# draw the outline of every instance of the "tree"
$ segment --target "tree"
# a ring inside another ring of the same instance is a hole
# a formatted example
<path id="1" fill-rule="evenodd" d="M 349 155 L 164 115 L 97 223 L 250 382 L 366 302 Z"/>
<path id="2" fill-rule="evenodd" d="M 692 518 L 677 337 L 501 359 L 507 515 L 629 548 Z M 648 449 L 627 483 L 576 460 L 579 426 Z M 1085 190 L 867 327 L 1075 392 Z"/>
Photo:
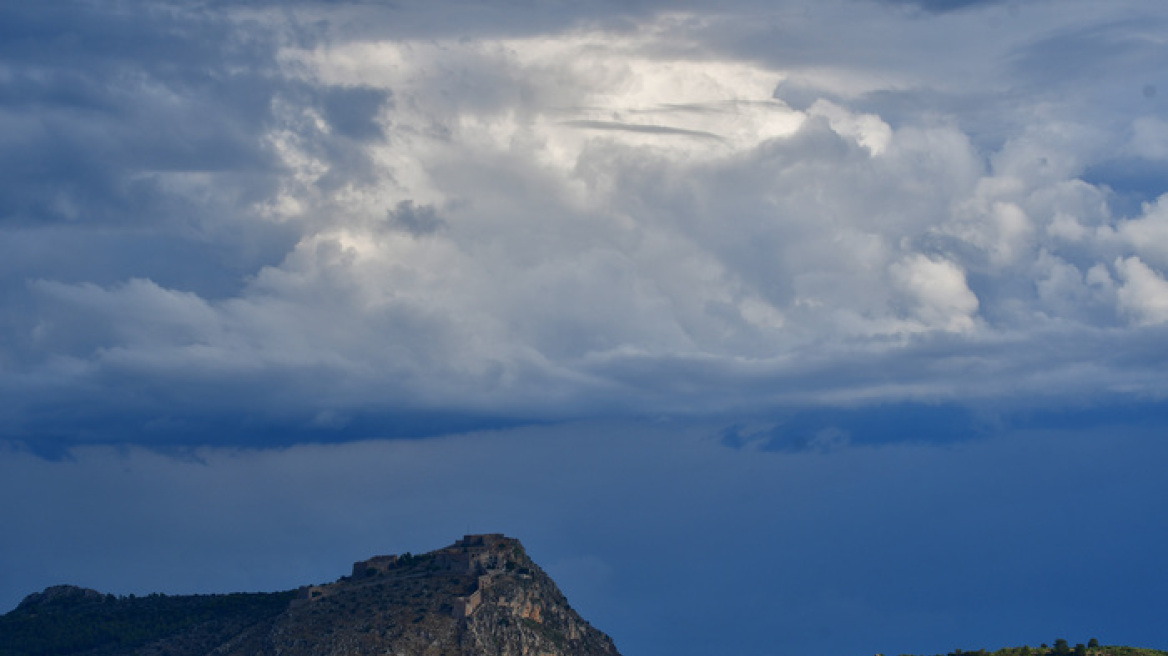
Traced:
<path id="1" fill-rule="evenodd" d="M 1077 643 L 1074 650 L 1074 656 L 1087 656 L 1087 647 L 1082 643 Z"/>
<path id="2" fill-rule="evenodd" d="M 1055 640 L 1053 649 L 1053 653 L 1060 656 L 1065 656 L 1071 653 L 1068 641 L 1062 638 L 1060 638 Z"/>
<path id="3" fill-rule="evenodd" d="M 1100 646 L 1098 639 L 1094 638 L 1090 638 L 1087 644 L 1088 649 L 1098 649 Z"/>

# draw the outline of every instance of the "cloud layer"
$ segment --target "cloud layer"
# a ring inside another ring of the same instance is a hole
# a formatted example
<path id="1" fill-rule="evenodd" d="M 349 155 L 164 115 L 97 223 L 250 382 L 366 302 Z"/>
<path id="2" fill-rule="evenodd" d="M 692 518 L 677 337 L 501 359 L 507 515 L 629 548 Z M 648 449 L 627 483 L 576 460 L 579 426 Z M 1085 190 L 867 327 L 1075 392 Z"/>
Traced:
<path id="1" fill-rule="evenodd" d="M 941 402 L 1163 397 L 1162 345 L 1168 322 L 1168 189 L 1155 174 L 1168 166 L 1166 55 L 1157 35 L 1168 15 L 1155 3 L 837 3 L 738 4 L 713 13 L 697 5 L 620 11 L 598 3 L 546 14 L 480 7 L 447 24 L 425 7 L 207 5 L 192 9 L 158 3 L 52 12 L 7 7 L 2 86 L 3 332 L 0 379 L 8 438 L 157 439 L 225 430 L 343 431 L 371 418 L 421 413 L 524 421 L 638 414 L 764 412 L 773 407 L 908 401 Z"/>

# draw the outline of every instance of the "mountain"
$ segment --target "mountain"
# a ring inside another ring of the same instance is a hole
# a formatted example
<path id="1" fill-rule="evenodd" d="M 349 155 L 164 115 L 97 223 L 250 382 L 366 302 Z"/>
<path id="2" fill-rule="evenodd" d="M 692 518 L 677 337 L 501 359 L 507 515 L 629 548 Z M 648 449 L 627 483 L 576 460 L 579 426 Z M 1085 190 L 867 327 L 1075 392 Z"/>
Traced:
<path id="1" fill-rule="evenodd" d="M 352 574 L 333 583 L 308 586 L 293 591 L 255 594 L 119 597 L 72 586 L 56 586 L 28 596 L 16 609 L 0 617 L 0 656 L 350 656 L 367 655 L 422 656 L 620 656 L 610 638 L 589 625 L 572 609 L 553 581 L 528 556 L 519 541 L 499 534 L 469 535 L 447 547 L 421 555 L 379 556 L 353 564 Z"/>

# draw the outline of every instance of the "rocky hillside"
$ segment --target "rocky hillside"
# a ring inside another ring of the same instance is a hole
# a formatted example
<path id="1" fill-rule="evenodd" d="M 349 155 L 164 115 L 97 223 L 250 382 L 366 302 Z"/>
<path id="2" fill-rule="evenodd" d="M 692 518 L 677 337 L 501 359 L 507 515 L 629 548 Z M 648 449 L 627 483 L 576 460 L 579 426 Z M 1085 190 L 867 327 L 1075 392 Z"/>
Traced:
<path id="1" fill-rule="evenodd" d="M 551 579 L 529 558 L 518 540 L 495 534 L 467 536 L 448 547 L 422 555 L 380 556 L 354 564 L 352 574 L 335 582 L 278 594 L 117 597 L 63 585 L 29 596 L 13 611 L 0 618 L 0 656 L 50 656 L 70 654 L 93 656 L 356 656 L 365 654 L 415 656 L 620 656 L 610 638 L 589 625 L 573 610 Z"/>

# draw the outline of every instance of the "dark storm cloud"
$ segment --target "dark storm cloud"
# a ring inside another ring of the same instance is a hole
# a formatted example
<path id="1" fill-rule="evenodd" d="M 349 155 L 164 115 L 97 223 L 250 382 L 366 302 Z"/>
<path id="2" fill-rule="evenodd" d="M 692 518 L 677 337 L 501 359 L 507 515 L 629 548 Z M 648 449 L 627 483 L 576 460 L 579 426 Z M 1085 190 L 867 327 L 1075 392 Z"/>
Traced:
<path id="1" fill-rule="evenodd" d="M 322 103 L 327 121 L 338 133 L 356 140 L 367 140 L 380 138 L 384 136 L 381 126 L 377 123 L 378 113 L 384 108 L 392 104 L 392 93 L 386 90 L 356 87 L 358 88 L 327 88 L 322 94 Z"/>
<path id="2" fill-rule="evenodd" d="M 267 121 L 273 86 L 270 82 L 272 43 L 262 30 L 241 31 L 219 19 L 153 5 L 127 6 L 123 13 L 103 11 L 96 5 L 60 3 L 43 13 L 27 6 L 8 5 L 3 9 L 6 34 L 0 52 L 10 72 L 0 85 L 5 111 L 2 202 L 5 222 L 82 221 L 88 223 L 158 223 L 172 213 L 159 211 L 166 198 L 156 181 L 133 178 L 135 174 L 151 172 L 229 172 L 241 176 L 271 168 L 274 162 L 255 138 Z"/>
<path id="3" fill-rule="evenodd" d="M 337 134 L 348 139 L 369 139 L 381 134 L 374 116 L 389 100 L 389 91 L 357 88 L 310 88 L 279 77 L 275 54 L 282 36 L 260 21 L 237 21 L 195 5 L 135 2 L 111 11 L 91 3 L 57 3 L 45 10 L 10 4 L 1 9 L 5 33 L 0 53 L 9 73 L 0 80 L 4 148 L 0 150 L 0 220 L 26 238 L 41 236 L 51 247 L 87 230 L 99 242 L 116 230 L 126 249 L 96 248 L 91 256 L 100 259 L 79 275 L 92 280 L 107 269 L 130 268 L 124 261 L 140 262 L 137 274 L 168 284 L 206 288 L 199 275 L 215 277 L 217 267 L 197 264 L 201 260 L 234 268 L 235 277 L 277 260 L 290 245 L 286 229 L 247 221 L 248 205 L 268 200 L 277 188 L 282 167 L 264 136 L 274 126 L 273 103 L 286 96 L 319 108 Z M 317 146 L 339 164 L 337 174 L 364 167 L 362 154 L 338 140 L 320 138 Z M 155 247 L 175 269 L 194 266 L 201 274 L 178 276 L 133 248 L 136 240 Z M 211 250 L 236 251 L 234 263 L 207 254 Z M 71 230 L 33 232 L 50 224 L 68 224 Z"/>
<path id="4" fill-rule="evenodd" d="M 5 232 L 4 277 L 19 287 L 23 280 L 41 278 L 106 282 L 137 275 L 215 296 L 236 290 L 239 278 L 260 263 L 276 261 L 290 244 L 288 232 L 278 226 L 239 222 L 240 205 L 264 199 L 274 187 L 277 164 L 258 136 L 269 122 L 271 100 L 276 88 L 271 80 L 273 36 L 265 29 L 239 30 L 222 18 L 196 10 L 149 3 L 129 3 L 112 12 L 92 3 L 54 3 L 51 9 L 9 4 L 2 7 L 0 55 L 8 74 L 0 78 L 0 224 Z"/>
<path id="5" fill-rule="evenodd" d="M 447 223 L 439 217 L 435 208 L 431 206 L 415 206 L 413 201 L 402 201 L 392 210 L 388 211 L 388 217 L 391 223 L 415 236 L 420 236 L 432 234 L 446 227 Z"/>

